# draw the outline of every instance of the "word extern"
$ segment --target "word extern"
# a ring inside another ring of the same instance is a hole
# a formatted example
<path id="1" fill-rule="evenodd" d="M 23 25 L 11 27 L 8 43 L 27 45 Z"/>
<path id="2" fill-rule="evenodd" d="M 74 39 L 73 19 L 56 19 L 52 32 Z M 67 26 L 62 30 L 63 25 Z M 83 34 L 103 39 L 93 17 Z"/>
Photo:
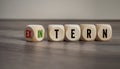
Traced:
<path id="1" fill-rule="evenodd" d="M 109 41 L 112 37 L 112 28 L 110 24 L 79 24 L 81 25 L 75 24 L 67 24 L 63 25 L 59 24 L 50 24 L 52 25 L 48 25 L 48 31 L 47 33 L 49 42 L 50 41 L 65 41 L 63 40 L 68 41 L 80 41 L 78 40 L 86 41 L 92 41 L 96 40 L 101 41 Z M 29 25 L 25 27 L 24 33 L 25 39 L 28 41 L 42 41 L 44 39 L 45 35 L 45 28 L 41 25 Z"/>

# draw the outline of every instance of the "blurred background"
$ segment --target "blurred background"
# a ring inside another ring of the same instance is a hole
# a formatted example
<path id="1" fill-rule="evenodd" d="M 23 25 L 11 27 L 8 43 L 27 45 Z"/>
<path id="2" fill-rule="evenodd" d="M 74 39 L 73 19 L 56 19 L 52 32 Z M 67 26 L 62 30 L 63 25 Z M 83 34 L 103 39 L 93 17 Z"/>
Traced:
<path id="1" fill-rule="evenodd" d="M 0 0 L 0 69 L 120 69 L 120 17 L 120 0 Z M 86 24 L 84 23 L 95 24 L 100 24 L 102 23 L 111 25 L 113 29 L 113 36 L 111 40 L 107 42 L 96 41 L 90 42 L 81 41 L 71 42 L 64 41 L 62 42 L 49 42 L 47 38 L 47 29 L 49 24 Z M 30 24 L 40 24 L 44 26 L 46 31 L 45 38 L 43 41 L 39 42 L 27 42 L 24 37 L 24 31 L 25 27 Z"/>
<path id="2" fill-rule="evenodd" d="M 111 19 L 116 20 L 120 19 L 120 8 L 119 10 L 120 4 L 120 0 L 0 0 L 0 19 L 93 19 L 91 20 L 96 19 L 109 19 L 107 20 Z"/>

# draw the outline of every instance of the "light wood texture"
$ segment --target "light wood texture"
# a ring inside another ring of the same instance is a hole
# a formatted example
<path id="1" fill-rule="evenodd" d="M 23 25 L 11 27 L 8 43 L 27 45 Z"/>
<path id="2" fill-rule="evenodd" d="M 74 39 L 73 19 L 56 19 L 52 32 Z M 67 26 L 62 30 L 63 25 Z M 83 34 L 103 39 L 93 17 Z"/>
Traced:
<path id="1" fill-rule="evenodd" d="M 29 41 L 42 41 L 44 39 L 45 31 L 44 27 L 41 25 L 29 25 L 25 28 L 24 35 L 26 40 Z M 30 31 L 30 32 L 29 33 L 29 31 Z M 27 36 L 28 36 L 28 37 L 27 38 Z"/>
<path id="2" fill-rule="evenodd" d="M 63 41 L 65 37 L 65 30 L 63 25 L 49 25 L 48 28 L 48 39 L 51 41 Z"/>
<path id="3" fill-rule="evenodd" d="M 78 41 L 80 38 L 81 34 L 81 30 L 79 25 L 75 24 L 66 24 L 64 25 L 65 29 L 65 40 L 70 41 Z"/>
<path id="4" fill-rule="evenodd" d="M 112 28 L 110 24 L 96 24 L 97 31 L 97 35 L 96 40 L 105 41 L 109 41 L 112 37 Z M 105 33 L 105 34 L 104 35 L 104 33 Z"/>
<path id="5" fill-rule="evenodd" d="M 94 41 L 96 37 L 96 28 L 94 24 L 80 24 L 81 30 L 81 40 L 88 41 Z"/>

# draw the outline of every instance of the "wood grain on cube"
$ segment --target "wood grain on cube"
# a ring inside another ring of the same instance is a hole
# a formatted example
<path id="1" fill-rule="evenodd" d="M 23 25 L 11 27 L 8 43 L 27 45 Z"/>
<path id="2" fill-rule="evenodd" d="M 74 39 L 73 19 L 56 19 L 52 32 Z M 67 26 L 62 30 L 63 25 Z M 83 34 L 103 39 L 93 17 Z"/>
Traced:
<path id="1" fill-rule="evenodd" d="M 43 26 L 41 25 L 29 25 L 25 28 L 24 35 L 25 35 L 25 39 L 28 41 L 42 41 L 44 38 L 45 30 Z"/>
<path id="2" fill-rule="evenodd" d="M 80 24 L 81 30 L 81 40 L 87 41 L 91 41 L 95 40 L 96 36 L 96 28 L 94 24 Z"/>
<path id="3" fill-rule="evenodd" d="M 112 28 L 110 24 L 96 24 L 97 31 L 97 35 L 96 40 L 105 41 L 107 41 L 111 39 L 112 35 Z"/>
<path id="4" fill-rule="evenodd" d="M 81 33 L 80 26 L 76 24 L 66 24 L 64 25 L 65 29 L 65 40 L 70 41 L 78 41 L 80 39 Z"/>
<path id="5" fill-rule="evenodd" d="M 65 32 L 64 27 L 63 25 L 48 25 L 48 39 L 51 41 L 63 41 L 65 36 Z"/>

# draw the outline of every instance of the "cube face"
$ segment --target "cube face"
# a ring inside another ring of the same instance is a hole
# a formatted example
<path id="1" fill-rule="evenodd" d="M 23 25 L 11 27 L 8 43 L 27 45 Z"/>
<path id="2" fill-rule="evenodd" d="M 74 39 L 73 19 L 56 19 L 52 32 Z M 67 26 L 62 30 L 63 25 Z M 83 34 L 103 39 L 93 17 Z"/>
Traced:
<path id="1" fill-rule="evenodd" d="M 49 25 L 48 28 L 48 36 L 50 41 L 63 41 L 65 36 L 65 32 L 64 27 L 63 25 Z"/>
<path id="2" fill-rule="evenodd" d="M 80 39 L 81 33 L 80 26 L 75 24 L 66 24 L 64 25 L 65 29 L 65 40 L 70 41 L 78 41 Z"/>
<path id="3" fill-rule="evenodd" d="M 32 33 L 33 33 L 31 29 L 26 29 L 25 32 L 25 37 L 28 38 L 32 38 Z"/>
<path id="4" fill-rule="evenodd" d="M 44 39 L 45 31 L 44 27 L 41 25 L 36 26 L 35 24 L 35 30 L 36 36 L 35 34 L 36 41 L 42 41 Z"/>
<path id="5" fill-rule="evenodd" d="M 26 34 L 24 34 L 27 41 L 40 41 L 44 39 L 45 30 L 43 26 L 41 25 L 29 25 L 25 28 L 25 32 L 24 33 Z"/>
<path id="6" fill-rule="evenodd" d="M 33 40 L 34 32 L 32 28 L 27 26 L 24 31 L 24 36 L 27 41 L 32 41 Z"/>
<path id="7" fill-rule="evenodd" d="M 87 41 L 91 41 L 95 40 L 96 36 L 96 28 L 94 24 L 82 24 L 80 25 L 81 29 L 81 40 Z"/>
<path id="8" fill-rule="evenodd" d="M 97 35 L 96 40 L 105 41 L 107 41 L 111 39 L 112 35 L 112 28 L 110 24 L 96 24 L 97 31 Z"/>

